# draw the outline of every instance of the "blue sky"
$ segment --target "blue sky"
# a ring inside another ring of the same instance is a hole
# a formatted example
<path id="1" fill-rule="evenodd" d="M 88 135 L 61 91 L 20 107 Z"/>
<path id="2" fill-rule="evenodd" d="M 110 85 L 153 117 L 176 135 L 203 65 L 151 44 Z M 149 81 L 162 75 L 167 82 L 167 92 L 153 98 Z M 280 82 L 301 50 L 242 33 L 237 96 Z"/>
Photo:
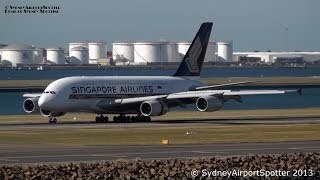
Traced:
<path id="1" fill-rule="evenodd" d="M 201 0 L 197 1 L 191 0 L 89 0 L 0 0 L 0 44 L 21 43 L 32 44 L 39 47 L 60 46 L 67 47 L 68 42 L 86 40 L 106 40 L 109 46 L 113 40 L 157 40 L 161 39 L 174 40 L 191 40 L 203 21 L 213 21 L 214 29 L 211 39 L 215 41 L 234 40 L 234 50 L 238 51 L 265 50 L 279 51 L 283 50 L 320 51 L 320 19 L 320 0 Z M 61 7 L 61 12 L 57 14 L 4 14 L 4 8 L 8 5 L 26 5 L 30 6 L 41 5 L 56 5 Z"/>

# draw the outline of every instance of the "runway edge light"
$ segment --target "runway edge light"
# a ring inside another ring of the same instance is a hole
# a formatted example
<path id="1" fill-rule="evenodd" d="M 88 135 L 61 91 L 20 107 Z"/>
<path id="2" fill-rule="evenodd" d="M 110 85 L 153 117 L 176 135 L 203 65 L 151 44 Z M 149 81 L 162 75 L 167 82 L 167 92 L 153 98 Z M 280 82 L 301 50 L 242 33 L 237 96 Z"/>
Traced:
<path id="1" fill-rule="evenodd" d="M 163 139 L 162 142 L 163 145 L 168 145 L 169 144 L 169 140 L 167 139 Z"/>

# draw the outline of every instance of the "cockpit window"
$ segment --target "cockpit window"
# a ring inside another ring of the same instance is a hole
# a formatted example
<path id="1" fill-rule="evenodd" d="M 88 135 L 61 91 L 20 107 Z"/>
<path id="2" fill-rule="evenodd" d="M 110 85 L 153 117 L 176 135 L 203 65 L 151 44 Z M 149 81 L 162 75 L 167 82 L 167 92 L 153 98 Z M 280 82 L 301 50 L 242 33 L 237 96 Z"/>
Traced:
<path id="1" fill-rule="evenodd" d="M 45 91 L 42 93 L 49 94 L 49 93 L 52 94 L 56 94 L 56 92 L 54 91 Z"/>

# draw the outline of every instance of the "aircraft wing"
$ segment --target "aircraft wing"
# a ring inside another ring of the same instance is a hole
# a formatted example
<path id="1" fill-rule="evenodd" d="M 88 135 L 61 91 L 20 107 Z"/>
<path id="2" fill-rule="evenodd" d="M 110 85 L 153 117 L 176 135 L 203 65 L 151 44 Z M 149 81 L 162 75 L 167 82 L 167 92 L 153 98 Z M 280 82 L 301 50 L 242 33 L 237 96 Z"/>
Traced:
<path id="1" fill-rule="evenodd" d="M 245 84 L 254 83 L 254 81 L 244 81 L 242 82 L 231 83 L 225 84 L 213 85 L 205 86 L 197 87 L 193 90 L 205 90 L 216 89 L 228 87 L 233 86 L 241 85 Z"/>
<path id="2" fill-rule="evenodd" d="M 289 92 L 297 92 L 297 90 L 245 90 L 241 91 L 223 90 L 206 90 L 204 91 L 192 91 L 177 93 L 175 93 L 168 95 L 167 99 L 171 99 L 188 98 L 197 98 L 203 96 L 213 96 L 218 95 L 229 96 L 252 95 L 257 95 L 276 94 L 283 94 Z"/>
<path id="3" fill-rule="evenodd" d="M 40 97 L 42 93 L 27 93 L 22 95 L 24 96 L 22 97 L 27 98 L 31 98 Z"/>
<path id="4" fill-rule="evenodd" d="M 182 100 L 189 99 L 194 102 L 197 98 L 205 96 L 217 96 L 221 97 L 226 101 L 230 99 L 233 99 L 239 102 L 241 102 L 241 96 L 244 95 L 257 95 L 278 94 L 282 94 L 290 92 L 298 92 L 298 90 L 245 90 L 241 91 L 223 90 L 203 90 L 201 91 L 189 91 L 169 94 L 167 95 L 161 95 L 149 96 L 141 97 L 127 98 L 108 100 L 103 100 L 97 103 L 97 106 L 102 109 L 110 107 L 119 105 L 132 104 L 137 104 L 141 103 L 145 101 L 154 100 L 160 100 L 168 103 L 173 102 L 180 102 L 179 104 L 183 105 L 183 101 L 179 101 Z"/>

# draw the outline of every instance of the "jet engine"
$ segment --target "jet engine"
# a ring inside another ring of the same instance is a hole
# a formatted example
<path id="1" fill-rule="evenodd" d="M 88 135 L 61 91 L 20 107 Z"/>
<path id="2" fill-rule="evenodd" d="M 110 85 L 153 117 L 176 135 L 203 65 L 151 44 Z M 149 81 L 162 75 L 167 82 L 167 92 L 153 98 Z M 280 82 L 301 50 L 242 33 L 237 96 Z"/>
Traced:
<path id="1" fill-rule="evenodd" d="M 217 111 L 221 109 L 223 107 L 223 103 L 222 99 L 218 98 L 219 97 L 210 96 L 207 96 L 203 97 L 199 97 L 196 102 L 196 105 L 198 110 L 204 112 L 204 111 L 209 112 Z"/>
<path id="2" fill-rule="evenodd" d="M 146 101 L 141 104 L 140 107 L 140 111 L 142 115 L 147 116 L 158 116 L 163 115 L 167 113 L 169 109 L 166 103 L 156 100 L 149 100 L 151 101 Z"/>
<path id="3" fill-rule="evenodd" d="M 24 100 L 23 104 L 23 108 L 25 112 L 30 113 L 38 113 L 40 112 L 40 108 L 38 104 L 39 97 L 36 97 L 32 98 L 28 98 Z"/>
<path id="4" fill-rule="evenodd" d="M 46 117 L 57 117 L 62 116 L 66 114 L 65 112 L 53 112 L 49 110 L 40 109 L 41 114 Z"/>

